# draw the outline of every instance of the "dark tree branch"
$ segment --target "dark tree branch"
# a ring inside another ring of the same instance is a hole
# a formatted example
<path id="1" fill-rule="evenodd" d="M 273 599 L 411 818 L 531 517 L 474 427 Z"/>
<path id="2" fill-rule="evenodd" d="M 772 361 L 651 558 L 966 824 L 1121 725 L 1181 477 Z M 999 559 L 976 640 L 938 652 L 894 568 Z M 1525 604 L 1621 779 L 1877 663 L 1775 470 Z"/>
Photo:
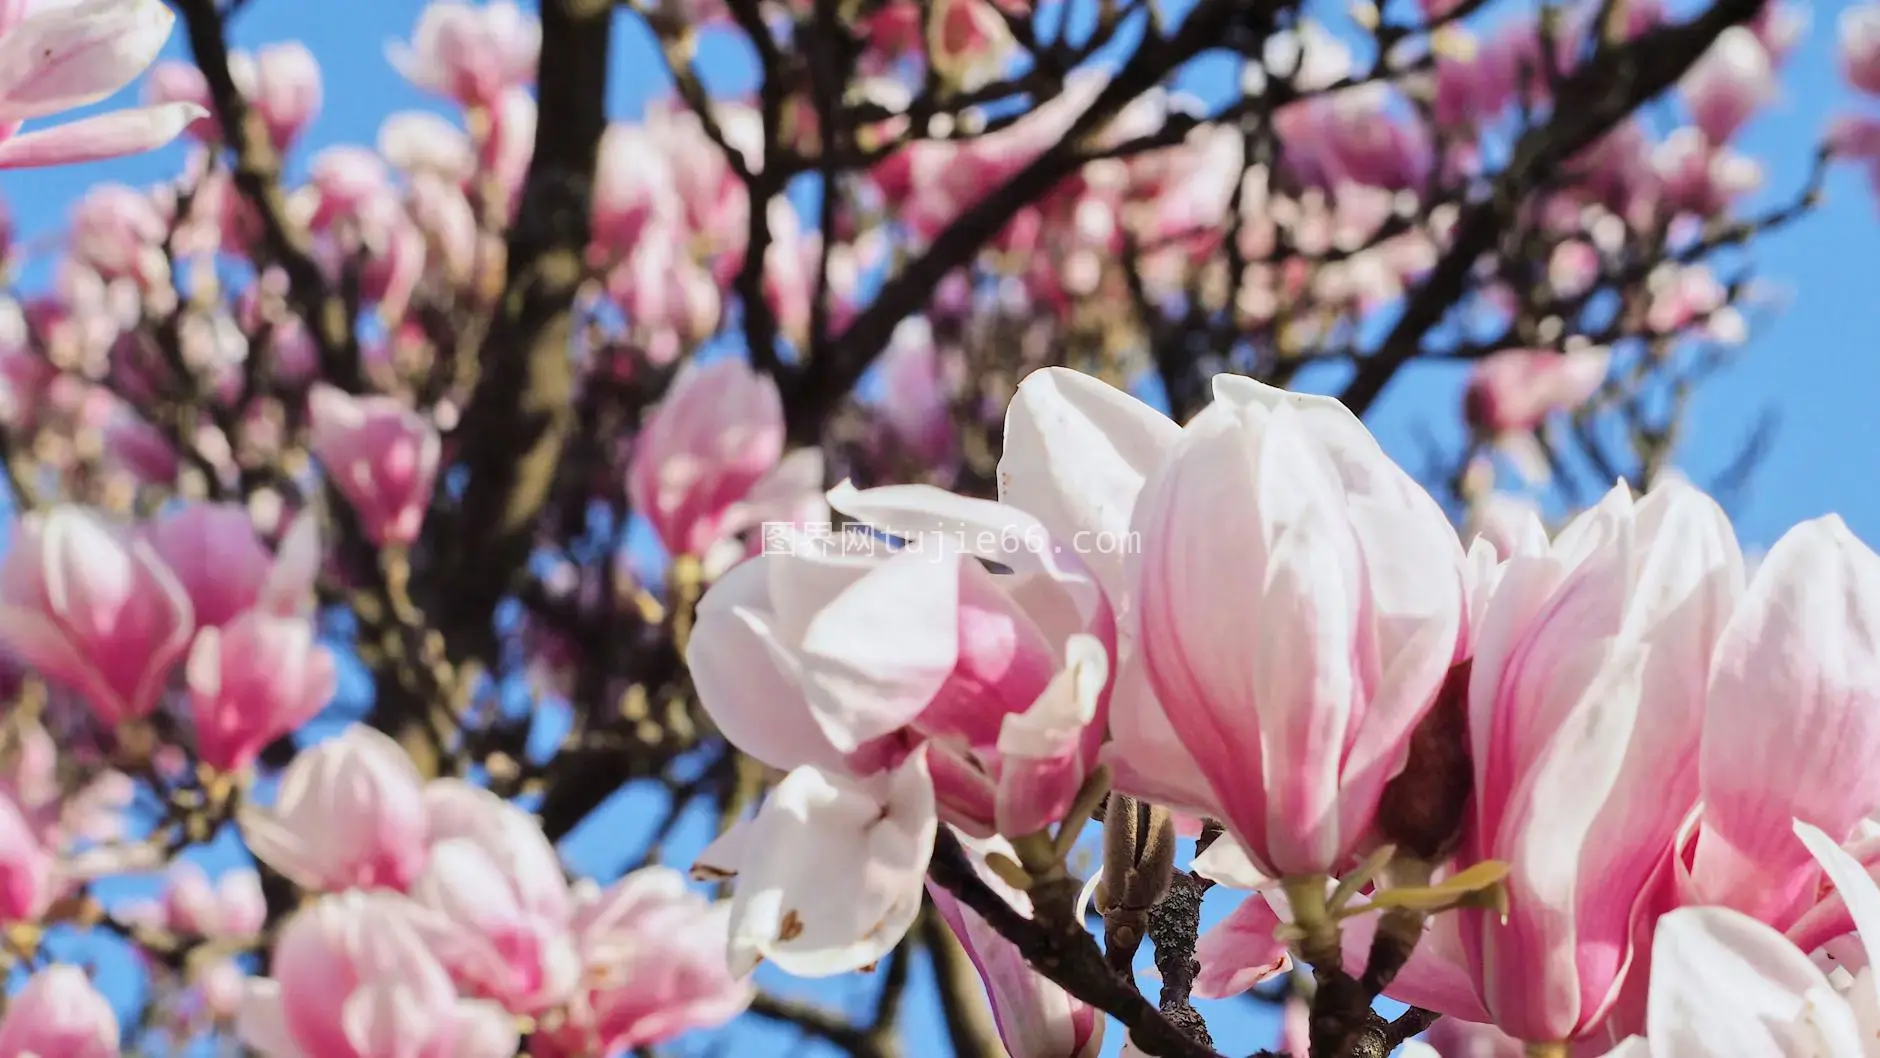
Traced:
<path id="1" fill-rule="evenodd" d="M 1562 80 L 1549 122 L 1523 136 L 1489 196 L 1466 210 L 1458 223 L 1450 247 L 1427 278 L 1409 298 L 1401 317 L 1376 350 L 1360 362 L 1356 375 L 1339 396 L 1354 413 L 1364 415 L 1398 371 L 1419 353 L 1424 337 L 1437 326 L 1468 289 L 1477 259 L 1492 250 L 1510 218 L 1531 191 L 1554 177 L 1571 158 L 1607 134 L 1630 113 L 1674 84 L 1725 29 L 1753 18 L 1765 0 L 1720 0 L 1707 11 L 1688 22 L 1656 29 L 1622 45 L 1600 48 L 1590 59 Z"/>
<path id="2" fill-rule="evenodd" d="M 606 118 L 605 105 L 613 14 L 609 0 L 544 0 L 541 12 L 542 33 L 538 127 L 523 196 L 507 245 L 508 278 L 481 353 L 479 379 L 462 426 L 462 460 L 470 472 L 460 514 L 445 545 L 440 616 L 458 658 L 487 651 L 494 609 L 527 559 L 573 419 L 573 380 L 569 352 L 573 335 L 572 303 L 585 274 L 584 253 L 590 237 L 591 186 Z"/>
<path id="3" fill-rule="evenodd" d="M 1231 0 L 1201 0 L 1172 37 L 1147 39 L 1057 143 L 947 226 L 927 249 L 890 280 L 831 345 L 827 353 L 809 362 L 801 372 L 785 379 L 786 409 L 790 435 L 796 443 L 816 442 L 829 415 L 847 395 L 905 317 L 921 309 L 946 274 L 968 261 L 1022 209 L 1075 173 L 1086 160 L 1083 143 L 1127 105 L 1189 59 L 1223 43 L 1236 19 L 1246 17 L 1244 6 Z"/>
<path id="4" fill-rule="evenodd" d="M 1161 1058 L 1220 1058 L 1212 1048 L 1189 1037 L 1139 994 L 1132 984 L 1114 974 L 1092 936 L 1072 917 L 1055 929 L 1020 913 L 978 876 L 957 838 L 944 827 L 940 830 L 928 875 L 1015 945 L 1033 967 L 1071 995 L 1119 1019 L 1143 1053 Z"/>
<path id="5" fill-rule="evenodd" d="M 821 1039 L 854 1058 L 893 1058 L 893 1051 L 876 1040 L 870 1031 L 856 1026 L 841 1014 L 803 1002 L 786 999 L 766 993 L 759 993 L 752 1002 L 750 1012 L 765 1019 L 792 1026 L 807 1034 Z"/>
<path id="6" fill-rule="evenodd" d="M 1201 968 L 1195 954 L 1199 932 L 1202 898 L 1209 887 L 1204 880 L 1187 871 L 1177 870 L 1172 876 L 1169 892 L 1148 912 L 1149 935 L 1155 945 L 1154 962 L 1162 978 L 1159 1009 L 1168 1020 L 1196 1042 L 1209 1047 L 1214 1046 L 1205 1021 L 1190 1001 L 1193 984 Z"/>
<path id="7" fill-rule="evenodd" d="M 280 181 L 282 163 L 258 114 L 251 113 L 231 74 L 225 31 L 226 15 L 218 10 L 215 0 L 171 0 L 183 17 L 194 60 L 204 74 L 226 141 L 233 155 L 235 185 L 255 210 L 261 224 L 261 238 L 254 250 L 258 266 L 278 265 L 289 279 L 288 297 L 316 342 L 325 379 L 351 392 L 361 391 L 360 358 L 354 325 L 343 298 L 331 288 L 313 254 L 308 234 L 290 221 Z"/>

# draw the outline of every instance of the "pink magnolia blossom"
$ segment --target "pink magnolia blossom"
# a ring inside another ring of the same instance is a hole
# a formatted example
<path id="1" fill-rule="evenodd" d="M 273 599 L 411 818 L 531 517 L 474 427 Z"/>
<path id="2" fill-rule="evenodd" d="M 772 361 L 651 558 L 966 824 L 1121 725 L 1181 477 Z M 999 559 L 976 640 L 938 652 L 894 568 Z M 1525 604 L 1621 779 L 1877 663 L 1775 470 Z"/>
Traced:
<path id="1" fill-rule="evenodd" d="M 1757 110 L 1768 104 L 1777 94 L 1776 72 L 1771 56 L 1757 36 L 1747 27 L 1733 26 L 1723 31 L 1681 81 L 1681 93 L 1696 125 L 1712 145 L 1721 146 L 1730 140 Z"/>
<path id="2" fill-rule="evenodd" d="M 225 871 L 212 883 L 201 867 L 191 862 L 179 860 L 172 863 L 163 900 L 168 927 L 176 931 L 212 939 L 244 940 L 258 935 L 266 924 L 267 910 L 259 874 L 251 868 L 238 868 Z"/>
<path id="3" fill-rule="evenodd" d="M 0 641 L 31 668 L 79 692 L 100 722 L 110 726 L 154 711 L 170 670 L 186 650 L 195 625 L 191 602 L 176 578 L 148 544 L 84 508 L 62 505 L 21 517 L 0 571 Z"/>
<path id="4" fill-rule="evenodd" d="M 1003 454 L 998 469 L 1000 500 L 1035 515 L 1054 540 L 1067 541 L 1119 611 L 1115 675 L 1109 720 L 1111 740 L 1102 751 L 1119 790 L 1197 815 L 1215 815 L 1214 795 L 1156 701 L 1141 657 L 1131 565 L 1138 558 L 1140 539 L 1130 524 L 1143 483 L 1181 438 L 1182 430 L 1164 414 L 1093 377 L 1061 368 L 1046 368 L 1025 377 L 1007 411 Z"/>
<path id="5" fill-rule="evenodd" d="M 930 881 L 927 888 L 935 907 L 966 952 L 985 986 L 999 1033 L 1009 1058 L 1096 1058 L 1102 1047 L 1106 1018 L 1102 1012 L 1074 998 L 1030 966 L 1018 948 L 944 888 Z M 996 877 L 983 863 L 984 852 L 995 851 L 1012 858 L 1010 845 L 995 839 L 976 849 L 975 870 L 983 881 L 1022 914 L 1031 915 L 1030 897 Z"/>
<path id="6" fill-rule="evenodd" d="M 347 499 L 367 536 L 377 544 L 407 545 L 416 540 L 425 518 L 441 456 L 441 441 L 434 425 L 397 398 L 379 395 L 356 397 L 321 382 L 309 394 L 312 450 L 341 494 Z"/>
<path id="7" fill-rule="evenodd" d="M 1704 906 L 1676 910 L 1658 920 L 1652 949 L 1651 986 L 1644 1037 L 1628 1038 L 1608 1058 L 1677 1058 L 1686 1054 L 1717 1058 L 1812 1058 L 1818 1054 L 1862 1058 L 1879 1053 L 1872 1028 L 1880 1022 L 1880 982 L 1873 965 L 1880 939 L 1880 890 L 1865 868 L 1819 829 L 1797 820 L 1793 831 L 1847 904 L 1860 941 L 1853 952 L 1865 965 L 1830 976 L 1802 950 L 1769 925 L 1732 908 Z"/>
<path id="8" fill-rule="evenodd" d="M 1687 863 L 1678 863 L 1684 902 L 1728 906 L 1786 932 L 1816 905 L 1820 868 L 1792 834 L 1797 819 L 1842 842 L 1854 838 L 1858 826 L 1880 808 L 1880 786 L 1866 764 L 1880 749 L 1880 560 L 1836 516 L 1797 525 L 1769 550 L 1722 634 L 1711 669 L 1700 759 L 1702 813 Z M 1770 773 L 1789 777 L 1776 788 L 1757 778 Z"/>
<path id="9" fill-rule="evenodd" d="M 55 964 L 33 975 L 7 1003 L 4 1018 L 0 1018 L 0 1058 L 118 1058 L 121 1031 L 109 1002 L 100 994 L 83 969 L 70 964 Z"/>
<path id="10" fill-rule="evenodd" d="M 415 925 L 413 907 L 396 894 L 353 891 L 323 898 L 295 913 L 283 927 L 273 951 L 272 978 L 251 980 L 237 1020 L 241 1038 L 268 1058 L 506 1058 L 514 1054 L 519 1037 L 513 1019 L 495 1003 L 460 998 Z"/>
<path id="11" fill-rule="evenodd" d="M 645 127 L 618 123 L 610 124 L 601 141 L 592 200 L 592 238 L 601 260 L 616 259 L 629 255 L 651 223 L 672 220 L 682 206 L 675 185 L 675 175 L 657 141 Z"/>
<path id="12" fill-rule="evenodd" d="M 925 741 L 946 818 L 975 833 L 1027 834 L 1059 818 L 1096 762 L 1107 706 L 1114 622 L 1097 586 L 1039 527 L 1016 510 L 919 485 L 859 491 L 844 487 L 831 491 L 830 504 L 868 525 L 915 545 L 861 559 L 844 558 L 840 540 L 786 532 L 787 553 L 766 554 L 726 574 L 700 604 L 700 627 L 713 629 L 689 647 L 706 706 L 727 731 L 748 733 L 748 751 L 787 764 L 824 763 L 833 753 L 861 772 L 873 771 L 910 744 Z M 802 715 L 776 708 L 774 690 L 752 694 L 755 684 L 716 675 L 738 663 L 733 652 L 753 646 L 776 660 L 823 739 L 820 746 L 799 735 L 780 737 L 775 728 Z M 989 574 L 979 556 L 1015 567 L 1010 579 Z"/>
<path id="13" fill-rule="evenodd" d="M 26 808 L 9 793 L 0 792 L 0 922 L 35 922 L 59 891 L 60 880 L 54 850 L 47 847 L 40 829 L 29 815 Z"/>
<path id="14" fill-rule="evenodd" d="M 165 145 L 205 113 L 199 105 L 185 102 L 114 111 L 29 133 L 18 133 L 22 122 L 90 105 L 114 94 L 152 64 L 171 31 L 175 17 L 160 0 L 77 0 L 71 3 L 33 7 L 19 2 L 0 5 L 0 110 L 0 168 L 22 168 L 69 164 L 144 152 Z"/>
<path id="15" fill-rule="evenodd" d="M 645 234 L 608 274 L 608 293 L 626 315 L 633 330 L 645 342 L 647 359 L 656 364 L 670 363 L 708 337 L 718 328 L 723 306 L 723 291 L 710 272 L 686 254 L 681 233 L 663 223 L 646 228 Z"/>
<path id="16" fill-rule="evenodd" d="M 477 163 L 474 148 L 467 133 L 439 115 L 426 111 L 400 111 L 390 115 L 382 122 L 377 143 L 378 153 L 394 168 L 408 175 L 429 172 L 454 184 L 464 184 L 475 174 Z"/>
<path id="17" fill-rule="evenodd" d="M 282 615 L 298 613 L 307 602 L 320 558 L 317 518 L 298 518 L 283 540 L 278 555 L 269 552 L 256 534 L 251 514 L 238 505 L 190 502 L 158 518 L 145 528 L 145 536 L 181 584 L 191 600 L 198 625 L 219 628 L 251 609 Z"/>
<path id="18" fill-rule="evenodd" d="M 1469 728 L 1475 777 L 1475 813 L 1458 862 L 1498 859 L 1510 863 L 1508 917 L 1472 910 L 1455 912 L 1466 967 L 1482 1009 L 1449 1009 L 1528 1041 L 1570 1040 L 1594 1029 L 1617 1000 L 1631 965 L 1633 928 L 1668 863 L 1672 841 L 1700 793 L 1696 758 L 1708 675 L 1720 635 L 1742 589 L 1742 561 L 1728 521 L 1712 500 L 1674 479 L 1636 501 L 1623 484 L 1561 532 L 1547 554 L 1512 557 L 1480 622 L 1469 689 Z"/>
<path id="19" fill-rule="evenodd" d="M 439 780 L 426 790 L 432 844 L 428 864 L 411 886 L 412 899 L 424 913 L 415 920 L 442 964 L 473 994 L 494 1000 L 516 1013 L 536 1013 L 568 1000 L 578 984 L 581 968 L 571 929 L 572 901 L 557 855 L 535 819 L 484 789 L 456 780 Z"/>
<path id="20" fill-rule="evenodd" d="M 668 868 L 656 866 L 633 871 L 604 890 L 577 887 L 572 925 L 583 970 L 582 990 L 566 1008 L 558 1028 L 537 1034 L 530 1042 L 533 1058 L 571 1058 L 655 1045 L 690 1030 L 718 1027 L 744 1011 L 755 993 L 749 982 L 733 976 L 725 960 L 730 904 L 712 903 L 687 889 L 683 876 Z"/>
<path id="21" fill-rule="evenodd" d="M 1154 696 L 1212 793 L 1223 823 L 1269 877 L 1306 876 L 1338 870 L 1366 838 L 1384 786 L 1403 765 L 1411 732 L 1437 698 L 1464 626 L 1463 553 L 1453 530 L 1428 494 L 1387 458 L 1358 420 L 1334 399 L 1286 393 L 1243 378 L 1218 376 L 1213 404 L 1193 420 L 1138 499 L 1132 526 L 1142 542 L 1135 592 L 1140 644 Z M 1263 629 L 1249 645 L 1247 627 Z"/>
<path id="22" fill-rule="evenodd" d="M 385 162 L 376 154 L 362 147 L 338 146 L 324 149 L 311 161 L 309 186 L 301 192 L 313 203 L 307 225 L 316 232 L 324 232 L 343 222 L 358 225 L 362 237 L 370 241 L 381 241 L 397 214 L 397 194 Z"/>
<path id="23" fill-rule="evenodd" d="M 275 149 L 285 151 L 320 111 L 323 99 L 323 85 L 318 61 L 302 43 L 292 41 L 263 46 L 253 54 L 237 49 L 229 53 L 229 72 L 244 99 L 261 120 Z M 164 61 L 152 67 L 145 97 L 152 103 L 188 103 L 197 105 L 208 116 L 190 125 L 191 133 L 209 144 L 218 143 L 222 135 L 206 78 L 195 64 L 178 61 Z"/>
<path id="24" fill-rule="evenodd" d="M 728 958 L 731 972 L 742 979 L 765 959 L 797 977 L 824 977 L 847 973 L 875 963 L 900 942 L 919 914 L 925 877 L 938 824 L 932 779 L 923 747 L 892 769 L 857 778 L 807 765 L 793 770 L 771 790 L 756 816 L 724 833 L 697 857 L 694 877 L 735 881 L 729 913 Z"/>
<path id="25" fill-rule="evenodd" d="M 1650 163 L 1659 183 L 1658 193 L 1663 210 L 1669 215 L 1686 214 L 1707 217 L 1720 213 L 1745 194 L 1761 186 L 1762 168 L 1754 159 L 1714 145 L 1695 129 L 1685 128 L 1675 131 L 1652 150 Z"/>
<path id="26" fill-rule="evenodd" d="M 455 0 L 432 0 L 421 14 L 410 43 L 395 43 L 387 47 L 387 59 L 413 85 L 452 99 L 467 108 L 494 108 L 506 90 L 533 83 L 541 41 L 540 22 L 510 0 L 476 4 Z"/>
<path id="27" fill-rule="evenodd" d="M 1880 96 L 1880 4 L 1870 3 L 1853 4 L 1842 10 L 1838 20 L 1840 57 L 1844 74 L 1851 85 L 1869 95 Z"/>
<path id="28" fill-rule="evenodd" d="M 749 197 L 746 188 L 701 123 L 697 115 L 681 104 L 656 101 L 648 105 L 644 125 L 667 159 L 672 172 L 686 177 L 672 182 L 683 207 L 685 224 L 712 253 L 741 247 L 748 233 Z M 734 100 L 719 100 L 715 105 L 719 126 L 726 139 L 754 172 L 763 169 L 763 119 L 755 106 Z"/>
<path id="29" fill-rule="evenodd" d="M 744 500 L 779 465 L 785 440 L 782 403 L 775 381 L 738 358 L 724 358 L 702 365 L 693 360 L 684 365 L 634 441 L 626 485 L 635 509 L 647 517 L 670 555 L 703 555 L 717 541 L 751 525 Z"/>
<path id="30" fill-rule="evenodd" d="M 323 103 L 323 85 L 318 61 L 305 46 L 295 41 L 262 46 L 251 56 L 238 52 L 231 55 L 231 71 L 238 87 L 262 120 L 277 150 L 285 150 L 318 114 Z"/>
<path id="31" fill-rule="evenodd" d="M 93 270 L 103 280 L 131 278 L 144 285 L 168 279 L 168 265 L 163 259 L 162 242 L 167 229 L 163 216 L 149 194 L 123 185 L 103 182 L 88 189 L 73 209 L 67 244 L 73 261 Z"/>
<path id="32" fill-rule="evenodd" d="M 1248 891 L 1248 895 L 1227 916 L 1201 932 L 1197 940 L 1196 957 L 1201 965 L 1194 986 L 1194 994 L 1203 998 L 1230 998 L 1293 968 L 1290 948 L 1279 932 L 1292 915 L 1286 893 L 1277 880 L 1267 877 L 1233 838 L 1222 835 L 1194 859 L 1190 868 L 1194 874 L 1223 886 Z M 1363 932 L 1360 927 L 1346 930 L 1348 935 Z"/>
<path id="33" fill-rule="evenodd" d="M 879 362 L 882 394 L 879 404 L 881 415 L 897 440 L 923 462 L 938 462 L 946 457 L 955 440 L 952 404 L 941 355 L 935 343 L 930 322 L 917 316 L 901 322 Z"/>
<path id="34" fill-rule="evenodd" d="M 1576 410 L 1593 396 L 1605 378 L 1611 353 L 1603 348 L 1563 354 L 1548 350 L 1514 349 L 1498 352 L 1480 361 L 1472 371 L 1464 397 L 1464 415 L 1471 424 L 1492 436 L 1533 431 L 1550 415 Z"/>
<path id="35" fill-rule="evenodd" d="M 219 627 L 207 626 L 198 631 L 185 667 L 196 752 L 200 761 L 223 772 L 246 769 L 269 743 L 294 731 L 313 718 L 331 700 L 337 685 L 337 668 L 332 652 L 317 642 L 314 626 L 305 618 L 248 611 Z"/>
<path id="36" fill-rule="evenodd" d="M 333 891 L 354 887 L 406 889 L 422 870 L 428 854 L 425 840 L 428 830 L 423 782 L 414 764 L 394 740 L 364 725 L 354 725 L 339 735 L 303 752 L 284 770 L 272 809 L 244 806 L 240 819 L 242 835 L 255 856 L 305 889 Z"/>
<path id="37" fill-rule="evenodd" d="M 1523 1045 L 1490 1025 L 1469 1022 L 1450 1017 L 1441 1018 L 1424 1034 L 1423 1039 L 1434 1051 L 1434 1058 L 1521 1058 L 1524 1052 Z"/>

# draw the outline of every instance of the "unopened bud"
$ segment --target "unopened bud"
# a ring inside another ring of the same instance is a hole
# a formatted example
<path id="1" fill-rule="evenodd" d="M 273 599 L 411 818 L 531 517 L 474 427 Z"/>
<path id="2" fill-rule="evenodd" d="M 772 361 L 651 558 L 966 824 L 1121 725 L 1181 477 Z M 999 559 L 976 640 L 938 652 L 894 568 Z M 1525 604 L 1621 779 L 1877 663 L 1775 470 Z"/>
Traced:
<path id="1" fill-rule="evenodd" d="M 1167 809 L 1112 792 L 1104 819 L 1104 865 L 1094 901 L 1106 924 L 1106 942 L 1116 955 L 1133 954 L 1146 932 L 1148 911 L 1168 892 L 1173 874 L 1176 839 L 1172 816 Z"/>

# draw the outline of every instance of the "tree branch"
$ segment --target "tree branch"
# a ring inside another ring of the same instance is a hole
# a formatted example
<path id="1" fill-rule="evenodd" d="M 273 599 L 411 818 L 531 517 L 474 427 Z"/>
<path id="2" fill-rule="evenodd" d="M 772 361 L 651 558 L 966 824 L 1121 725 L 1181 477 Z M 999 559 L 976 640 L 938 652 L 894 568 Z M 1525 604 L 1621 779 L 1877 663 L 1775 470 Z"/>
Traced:
<path id="1" fill-rule="evenodd" d="M 281 161 L 258 114 L 252 114 L 232 76 L 225 34 L 225 15 L 218 11 L 215 0 L 171 0 L 183 17 L 194 60 L 204 74 L 226 141 L 234 156 L 233 178 L 237 188 L 257 212 L 262 236 L 254 250 L 257 266 L 278 265 L 289 279 L 288 297 L 317 344 L 324 378 L 350 392 L 359 392 L 363 386 L 356 332 L 344 301 L 328 284 L 312 252 L 309 234 L 288 220 L 285 198 L 280 185 Z"/>
<path id="2" fill-rule="evenodd" d="M 573 418 L 572 305 L 584 275 L 584 252 L 590 237 L 591 185 L 606 118 L 605 106 L 613 13 L 610 0 L 544 0 L 541 13 L 543 59 L 538 76 L 539 116 L 533 155 L 519 209 L 507 243 L 508 278 L 481 354 L 479 380 L 461 428 L 463 462 L 471 471 L 460 514 L 445 545 L 443 618 L 457 657 L 482 650 L 490 640 L 492 612 L 527 559 Z"/>
<path id="3" fill-rule="evenodd" d="M 1155 944 L 1154 963 L 1162 978 L 1159 1007 L 1162 1014 L 1191 1038 L 1206 1046 L 1214 1046 L 1205 1021 L 1190 1001 L 1192 987 L 1201 967 L 1195 955 L 1200 927 L 1200 907 L 1208 885 L 1188 871 L 1175 870 L 1168 892 L 1148 913 L 1149 935 Z"/>
<path id="4" fill-rule="evenodd" d="M 1616 47 L 1603 47 L 1562 81 L 1548 124 L 1523 136 L 1488 196 L 1465 211 L 1456 228 L 1451 246 L 1427 278 L 1410 297 L 1401 317 L 1377 349 L 1360 362 L 1355 376 L 1339 397 L 1355 414 L 1364 415 L 1398 371 L 1418 354 L 1423 339 L 1467 292 L 1477 259 L 1491 251 L 1513 212 L 1536 185 L 1551 179 L 1572 157 L 1611 131 L 1627 114 L 1672 86 L 1725 29 L 1753 18 L 1765 0 L 1722 0 L 1689 22 L 1659 28 Z"/>
<path id="5" fill-rule="evenodd" d="M 882 1047 L 868 1030 L 855 1026 L 839 1014 L 799 1001 L 790 1000 L 760 992 L 749 1007 L 751 1013 L 772 1021 L 793 1026 L 838 1048 L 853 1058 L 892 1058 L 892 1051 Z"/>
<path id="6" fill-rule="evenodd" d="M 785 389 L 789 434 L 797 444 L 817 441 L 827 417 L 847 395 L 905 317 L 920 310 L 947 273 L 969 260 L 1022 209 L 1076 172 L 1086 160 L 1083 143 L 1129 103 L 1195 55 L 1221 45 L 1236 17 L 1245 17 L 1245 6 L 1233 0 L 1201 0 L 1171 38 L 1146 40 L 1057 143 L 951 223 L 922 254 L 884 284 L 875 298 L 831 344 L 825 355 L 810 361 Z"/>
<path id="7" fill-rule="evenodd" d="M 1073 918 L 1060 929 L 1053 929 L 1018 912 L 976 874 L 957 838 L 944 826 L 939 832 L 928 876 L 955 896 L 1019 949 L 1029 964 L 1078 999 L 1119 1018 L 1143 1053 L 1162 1058 L 1220 1058 L 1213 1049 L 1190 1038 L 1109 968 L 1096 941 Z"/>

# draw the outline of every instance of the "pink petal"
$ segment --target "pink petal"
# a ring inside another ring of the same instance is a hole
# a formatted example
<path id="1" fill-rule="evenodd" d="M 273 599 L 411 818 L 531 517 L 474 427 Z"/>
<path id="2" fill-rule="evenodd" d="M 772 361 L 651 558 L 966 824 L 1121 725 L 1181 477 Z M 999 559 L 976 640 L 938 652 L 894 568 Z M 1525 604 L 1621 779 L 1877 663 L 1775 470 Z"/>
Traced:
<path id="1" fill-rule="evenodd" d="M 1251 893 L 1223 920 L 1204 932 L 1197 943 L 1195 955 L 1202 967 L 1194 983 L 1194 995 L 1203 998 L 1227 998 L 1237 995 L 1287 970 L 1291 964 L 1286 945 L 1275 938 L 1282 920 L 1262 893 Z"/>
<path id="2" fill-rule="evenodd" d="M 112 112 L 33 132 L 17 135 L 0 143 L 0 169 L 34 168 L 113 158 L 153 150 L 171 142 L 194 121 L 207 115 L 202 108 L 190 103 L 175 103 Z"/>
<path id="3" fill-rule="evenodd" d="M 74 4 L 41 7 L 0 37 L 0 122 L 15 122 L 89 105 L 116 93 L 153 63 L 170 33 L 176 17 L 160 0 L 80 0 Z"/>

